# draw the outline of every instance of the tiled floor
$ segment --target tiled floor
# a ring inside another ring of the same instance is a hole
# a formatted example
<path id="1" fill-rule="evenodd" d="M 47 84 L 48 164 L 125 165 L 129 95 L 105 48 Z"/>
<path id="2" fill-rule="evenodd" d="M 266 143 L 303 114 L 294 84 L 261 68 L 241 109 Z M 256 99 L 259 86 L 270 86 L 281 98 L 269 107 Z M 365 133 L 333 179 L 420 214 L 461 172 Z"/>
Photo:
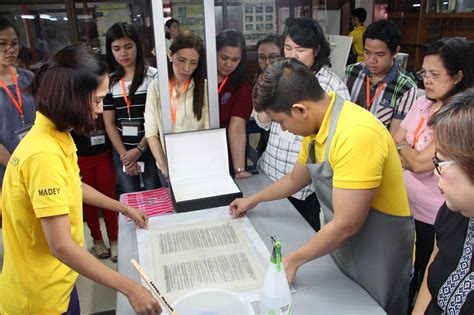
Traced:
<path id="1" fill-rule="evenodd" d="M 93 282 L 85 277 L 79 276 L 77 283 L 76 283 L 78 291 L 81 308 L 81 314 L 93 314 L 108 315 L 115 314 L 116 300 L 116 291 Z M 86 247 L 90 252 L 93 245 L 90 235 L 90 231 L 86 224 L 84 224 L 84 228 Z M 100 259 L 101 262 L 116 270 L 117 264 L 112 262 L 110 259 Z M 102 219 L 101 220 L 102 232 L 104 239 L 108 247 L 108 241 L 106 238 L 105 227 Z"/>

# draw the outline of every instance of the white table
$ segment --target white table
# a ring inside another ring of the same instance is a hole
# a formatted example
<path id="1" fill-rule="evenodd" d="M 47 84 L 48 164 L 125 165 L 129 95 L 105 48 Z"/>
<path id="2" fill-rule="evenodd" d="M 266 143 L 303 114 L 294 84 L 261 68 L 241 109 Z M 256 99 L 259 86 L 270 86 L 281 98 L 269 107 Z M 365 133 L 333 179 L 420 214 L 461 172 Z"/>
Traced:
<path id="1" fill-rule="evenodd" d="M 339 271 L 330 256 L 324 256 L 301 267 L 298 272 L 296 286 L 297 292 L 292 295 L 292 313 L 296 315 L 301 314 L 359 314 L 363 315 L 378 314 L 385 314 L 384 310 L 376 303 L 366 291 Z M 286 254 L 302 245 L 314 235 L 314 231 L 287 199 L 263 203 L 247 214 L 250 221 L 266 245 L 270 249 L 270 236 L 277 235 L 283 242 L 282 252 Z M 130 263 L 131 258 L 138 259 L 138 255 L 136 233 L 134 223 L 126 222 L 121 215 L 119 225 L 119 242 L 118 271 L 140 283 L 139 276 L 132 267 Z M 262 175 L 255 175 L 248 179 L 236 181 L 246 197 L 247 196 L 271 184 L 270 180 Z M 134 314 L 125 296 L 117 292 L 117 303 L 116 314 Z M 258 301 L 253 306 L 258 313 Z"/>

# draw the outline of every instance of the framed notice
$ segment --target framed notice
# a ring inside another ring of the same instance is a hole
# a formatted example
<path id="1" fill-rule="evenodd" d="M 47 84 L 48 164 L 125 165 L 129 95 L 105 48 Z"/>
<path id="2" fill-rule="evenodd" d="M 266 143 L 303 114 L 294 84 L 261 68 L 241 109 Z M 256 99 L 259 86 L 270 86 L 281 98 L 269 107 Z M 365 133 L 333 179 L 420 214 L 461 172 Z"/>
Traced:
<path id="1" fill-rule="evenodd" d="M 244 0 L 242 3 L 243 29 L 243 33 L 246 41 L 246 45 L 254 45 L 269 34 L 276 34 L 276 16 L 275 1 L 258 1 Z"/>

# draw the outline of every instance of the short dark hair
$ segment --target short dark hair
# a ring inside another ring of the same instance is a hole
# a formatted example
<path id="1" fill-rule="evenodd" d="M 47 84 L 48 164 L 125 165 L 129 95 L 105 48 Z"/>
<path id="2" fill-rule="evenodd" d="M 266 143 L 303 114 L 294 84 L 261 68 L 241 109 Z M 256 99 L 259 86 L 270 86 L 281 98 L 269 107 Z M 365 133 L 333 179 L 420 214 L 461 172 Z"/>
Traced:
<path id="1" fill-rule="evenodd" d="M 397 25 L 395 25 L 392 21 L 388 20 L 380 20 L 376 22 L 368 26 L 368 27 L 364 33 L 363 37 L 364 45 L 365 46 L 366 39 L 374 39 L 379 40 L 385 42 L 390 51 L 395 54 L 400 43 L 401 34 L 400 30 Z"/>
<path id="2" fill-rule="evenodd" d="M 107 67 L 93 52 L 82 46 L 67 46 L 56 53 L 45 63 L 40 67 L 31 84 L 30 89 L 34 96 L 37 110 L 48 118 L 54 123 L 57 130 L 62 132 L 72 129 L 82 133 L 86 133 L 94 130 L 95 122 L 93 116 L 91 103 L 94 91 L 98 88 L 107 72 Z"/>
<path id="3" fill-rule="evenodd" d="M 0 31 L 8 28 L 12 28 L 15 32 L 17 36 L 18 38 L 19 36 L 19 35 L 18 31 L 13 22 L 12 22 L 8 19 L 5 17 L 0 15 Z"/>
<path id="4" fill-rule="evenodd" d="M 366 19 L 367 15 L 367 11 L 364 8 L 360 7 L 352 10 L 351 14 L 353 17 L 357 17 L 360 23 L 364 23 Z"/>
<path id="5" fill-rule="evenodd" d="M 474 183 L 474 144 L 473 140 L 474 110 L 474 87 L 470 87 L 464 91 L 451 97 L 446 104 L 441 107 L 431 118 L 428 124 L 434 131 L 434 136 L 437 147 L 443 155 L 458 162 L 459 166 L 466 174 L 472 183 Z"/>
<path id="6" fill-rule="evenodd" d="M 180 25 L 178 20 L 174 19 L 175 18 L 171 18 L 165 22 L 165 26 L 168 28 L 170 28 L 175 22 L 178 26 Z M 165 31 L 165 35 L 166 39 L 171 39 L 171 36 L 169 32 L 167 31 Z"/>
<path id="7" fill-rule="evenodd" d="M 112 50 L 112 43 L 117 40 L 127 37 L 133 41 L 136 47 L 136 53 L 135 70 L 131 85 L 130 84 L 129 97 L 132 102 L 137 90 L 143 82 L 147 68 L 142 42 L 139 34 L 132 24 L 124 22 L 117 22 L 109 28 L 106 34 L 106 51 L 109 69 L 112 73 L 110 83 L 110 87 L 124 77 L 125 73 L 125 69 L 115 60 Z"/>
<path id="8" fill-rule="evenodd" d="M 291 109 L 294 103 L 305 101 L 319 101 L 324 97 L 325 93 L 314 74 L 301 62 L 293 58 L 287 58 L 269 65 L 265 71 L 258 78 L 253 90 L 253 98 L 254 108 L 258 113 L 267 110 L 267 109 L 277 113 L 282 112 L 291 115 Z"/>
<path id="9" fill-rule="evenodd" d="M 268 35 L 262 39 L 259 40 L 256 45 L 256 49 L 258 52 L 259 47 L 263 44 L 272 44 L 279 48 L 281 52 L 283 44 L 282 41 L 282 36 L 278 35 L 270 34 Z"/>
<path id="10" fill-rule="evenodd" d="M 446 97 L 456 94 L 461 91 L 474 85 L 474 55 L 472 46 L 465 38 L 455 37 L 453 38 L 445 38 L 435 41 L 427 50 L 425 56 L 434 55 L 438 56 L 442 61 L 445 68 L 450 76 L 453 76 L 462 70 L 463 76 L 462 80 L 455 85 L 452 91 L 450 91 Z"/>
<path id="11" fill-rule="evenodd" d="M 197 120 L 200 120 L 202 116 L 202 110 L 204 102 L 204 86 L 206 75 L 206 60 L 205 51 L 202 39 L 191 31 L 187 30 L 186 31 L 179 33 L 169 48 L 172 54 L 174 54 L 181 49 L 189 48 L 194 49 L 198 52 L 199 56 L 198 66 L 197 66 L 192 75 L 195 84 L 193 100 L 193 112 Z M 170 81 L 173 77 L 172 63 L 168 60 L 168 74 Z"/>
<path id="12" fill-rule="evenodd" d="M 316 51 L 319 47 L 319 51 L 311 68 L 311 70 L 317 72 L 324 66 L 331 66 L 330 58 L 331 48 L 320 25 L 316 20 L 306 17 L 301 17 L 299 18 L 288 18 L 286 21 L 286 29 L 283 35 L 284 40 L 288 35 L 293 42 L 304 48 L 311 48 Z"/>
<path id="13" fill-rule="evenodd" d="M 218 53 L 222 48 L 227 46 L 234 47 L 239 47 L 241 51 L 241 59 L 239 64 L 229 77 L 229 83 L 232 88 L 236 91 L 239 89 L 242 82 L 245 81 L 249 82 L 248 75 L 246 71 L 246 64 L 248 59 L 247 57 L 245 41 L 244 37 L 242 33 L 234 29 L 226 29 L 219 33 L 216 37 L 216 49 Z"/>

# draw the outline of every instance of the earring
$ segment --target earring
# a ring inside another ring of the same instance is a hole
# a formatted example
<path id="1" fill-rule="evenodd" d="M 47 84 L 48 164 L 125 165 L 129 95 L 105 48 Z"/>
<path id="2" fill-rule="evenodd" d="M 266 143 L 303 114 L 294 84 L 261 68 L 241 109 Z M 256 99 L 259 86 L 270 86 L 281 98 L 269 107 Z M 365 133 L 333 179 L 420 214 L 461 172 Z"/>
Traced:
<path id="1" fill-rule="evenodd" d="M 455 84 L 455 85 L 459 83 L 456 79 L 453 83 Z"/>

